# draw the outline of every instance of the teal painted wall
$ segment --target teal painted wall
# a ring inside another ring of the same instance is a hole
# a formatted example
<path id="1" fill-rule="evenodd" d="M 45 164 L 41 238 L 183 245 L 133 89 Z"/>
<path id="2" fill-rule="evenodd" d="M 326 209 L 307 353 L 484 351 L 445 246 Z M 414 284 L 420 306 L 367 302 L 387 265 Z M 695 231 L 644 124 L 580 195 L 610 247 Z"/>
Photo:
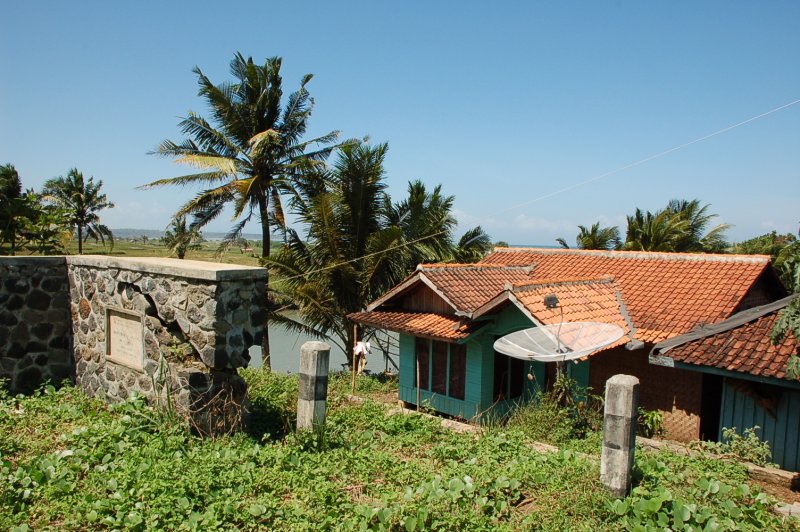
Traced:
<path id="1" fill-rule="evenodd" d="M 722 428 L 736 427 L 738 433 L 742 434 L 744 430 L 756 426 L 762 427 L 756 433 L 764 441 L 768 441 L 773 454 L 772 460 L 782 468 L 792 471 L 800 470 L 800 407 L 800 392 L 785 388 L 773 387 L 781 391 L 774 419 L 758 404 L 751 398 L 736 391 L 725 382 L 723 386 L 720 425 L 718 439 L 722 441 Z"/>
<path id="2" fill-rule="evenodd" d="M 486 419 L 504 417 L 514 406 L 528 401 L 543 388 L 545 381 L 545 364 L 537 362 L 527 364 L 525 370 L 533 376 L 533 380 L 526 380 L 523 396 L 494 404 L 494 352 L 493 345 L 496 337 L 533 326 L 529 318 L 515 307 L 509 306 L 494 316 L 486 327 L 467 342 L 467 351 L 465 393 L 463 401 L 424 390 L 420 390 L 420 401 L 423 406 L 443 413 L 468 419 L 479 417 Z M 415 379 L 414 354 L 415 341 L 413 336 L 400 334 L 400 399 L 415 406 L 417 399 L 417 390 L 414 384 Z M 588 362 L 584 367 L 576 369 L 582 381 L 588 384 Z"/>

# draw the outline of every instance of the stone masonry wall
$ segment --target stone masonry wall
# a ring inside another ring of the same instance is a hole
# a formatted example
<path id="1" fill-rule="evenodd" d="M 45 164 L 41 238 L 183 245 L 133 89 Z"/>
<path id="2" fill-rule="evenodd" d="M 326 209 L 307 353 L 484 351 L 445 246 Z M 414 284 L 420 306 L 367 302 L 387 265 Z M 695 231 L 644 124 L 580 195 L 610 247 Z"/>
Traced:
<path id="1" fill-rule="evenodd" d="M 135 392 L 153 401 L 169 402 L 201 433 L 229 432 L 239 426 L 247 387 L 235 370 L 249 364 L 249 347 L 260 343 L 263 332 L 266 272 L 261 269 L 170 259 L 121 259 L 84 256 L 68 258 L 68 271 L 76 382 L 91 394 L 103 396 L 112 402 L 122 400 Z M 118 309 L 142 316 L 144 357 L 141 369 L 109 360 L 107 348 L 107 309 Z"/>
<path id="2" fill-rule="evenodd" d="M 59 382 L 72 376 L 72 367 L 70 353 L 71 329 L 69 325 L 69 296 L 65 259 L 61 257 L 2 257 L 0 261 L 0 379 L 7 379 L 11 393 L 31 392 L 45 381 Z"/>

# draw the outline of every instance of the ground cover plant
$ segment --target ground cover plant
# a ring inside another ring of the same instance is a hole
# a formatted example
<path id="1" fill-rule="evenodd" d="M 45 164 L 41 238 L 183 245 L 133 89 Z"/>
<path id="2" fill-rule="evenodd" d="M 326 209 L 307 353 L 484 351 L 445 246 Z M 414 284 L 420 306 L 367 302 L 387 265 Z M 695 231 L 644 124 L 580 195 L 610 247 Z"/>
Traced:
<path id="1" fill-rule="evenodd" d="M 331 376 L 327 430 L 324 440 L 293 432 L 297 377 L 245 369 L 252 405 L 250 432 L 214 439 L 198 439 L 166 415 L 135 399 L 110 407 L 73 387 L 45 387 L 30 397 L 0 396 L 0 529 L 271 529 L 279 526 L 290 530 L 347 529 L 421 530 L 433 528 L 459 530 L 686 528 L 727 529 L 798 528 L 772 512 L 772 501 L 746 484 L 745 468 L 732 462 L 664 453 L 637 454 L 636 487 L 629 497 L 617 500 L 609 497 L 599 483 L 597 458 L 568 450 L 540 454 L 529 448 L 532 438 L 521 427 L 493 427 L 481 434 L 460 434 L 442 428 L 437 419 L 416 415 L 390 414 L 386 400 L 397 387 L 391 379 L 358 378 L 358 394 L 368 398 L 362 405 L 348 402 L 349 376 Z"/>

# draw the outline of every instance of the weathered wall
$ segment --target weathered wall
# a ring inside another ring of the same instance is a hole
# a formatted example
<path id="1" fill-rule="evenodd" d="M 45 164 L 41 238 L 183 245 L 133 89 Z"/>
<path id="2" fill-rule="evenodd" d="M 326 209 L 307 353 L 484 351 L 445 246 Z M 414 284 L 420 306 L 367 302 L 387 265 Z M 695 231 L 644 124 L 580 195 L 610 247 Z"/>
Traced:
<path id="1" fill-rule="evenodd" d="M 151 400 L 166 401 L 168 397 L 179 413 L 187 417 L 200 432 L 225 432 L 238 426 L 247 386 L 235 370 L 248 364 L 250 346 L 260 343 L 263 332 L 266 272 L 262 269 L 171 259 L 124 259 L 84 256 L 69 258 L 68 266 L 76 382 L 91 394 L 104 396 L 113 401 L 124 399 L 135 391 Z M 141 317 L 143 350 L 141 367 L 111 360 L 107 334 L 107 309 L 119 309 Z"/>
<path id="2" fill-rule="evenodd" d="M 89 393 L 113 402 L 123 400 L 135 392 L 159 403 L 168 401 L 201 433 L 225 433 L 239 426 L 247 389 L 236 368 L 248 366 L 250 346 L 261 343 L 264 321 L 266 269 L 174 259 L 79 256 L 73 257 L 12 257 L 0 259 L 0 377 L 9 378 L 12 391 L 31 391 L 47 379 L 58 381 L 69 376 Z"/>
<path id="3" fill-rule="evenodd" d="M 11 392 L 31 392 L 47 379 L 56 382 L 71 377 L 69 298 L 65 259 L 61 257 L 1 257 L 0 262 L 0 378 L 8 379 Z"/>
<path id="4" fill-rule="evenodd" d="M 700 416 L 702 400 L 702 373 L 648 364 L 649 348 L 630 351 L 621 346 L 592 356 L 590 360 L 590 369 L 589 382 L 593 394 L 604 394 L 605 382 L 613 375 L 623 373 L 637 376 L 641 382 L 640 405 L 643 409 L 663 411 L 663 425 L 668 439 L 686 442 L 698 439 L 700 435 Z"/>

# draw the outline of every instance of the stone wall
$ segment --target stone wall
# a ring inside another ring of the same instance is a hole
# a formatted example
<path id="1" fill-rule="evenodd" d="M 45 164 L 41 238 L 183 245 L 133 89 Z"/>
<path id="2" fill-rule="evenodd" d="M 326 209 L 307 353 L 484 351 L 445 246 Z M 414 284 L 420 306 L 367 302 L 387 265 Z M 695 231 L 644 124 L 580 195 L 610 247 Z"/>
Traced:
<path id="1" fill-rule="evenodd" d="M 70 350 L 71 329 L 69 325 L 69 297 L 65 258 L 61 257 L 2 257 L 0 261 L 0 379 L 7 379 L 10 390 L 14 393 L 31 391 L 47 380 L 58 382 L 72 376 Z"/>
<path id="2" fill-rule="evenodd" d="M 68 268 L 76 382 L 91 394 L 104 396 L 111 401 L 120 401 L 135 392 L 153 401 L 170 402 L 200 433 L 221 433 L 235 429 L 241 421 L 241 411 L 245 401 L 246 385 L 236 370 L 249 364 L 249 347 L 260 342 L 263 333 L 266 271 L 262 269 L 174 259 L 124 259 L 82 256 L 68 258 Z M 114 360 L 113 333 L 108 330 L 109 313 L 118 311 L 136 324 L 136 319 L 141 319 L 141 361 Z"/>
<path id="3" fill-rule="evenodd" d="M 34 390 L 45 378 L 57 381 L 69 376 L 89 393 L 115 403 L 136 393 L 155 403 L 168 403 L 200 433 L 220 433 L 238 429 L 246 396 L 246 385 L 236 370 L 249 364 L 249 347 L 261 343 L 266 299 L 266 269 L 175 259 L 77 256 L 69 257 L 0 258 L 0 376 L 10 377 L 12 392 Z"/>

